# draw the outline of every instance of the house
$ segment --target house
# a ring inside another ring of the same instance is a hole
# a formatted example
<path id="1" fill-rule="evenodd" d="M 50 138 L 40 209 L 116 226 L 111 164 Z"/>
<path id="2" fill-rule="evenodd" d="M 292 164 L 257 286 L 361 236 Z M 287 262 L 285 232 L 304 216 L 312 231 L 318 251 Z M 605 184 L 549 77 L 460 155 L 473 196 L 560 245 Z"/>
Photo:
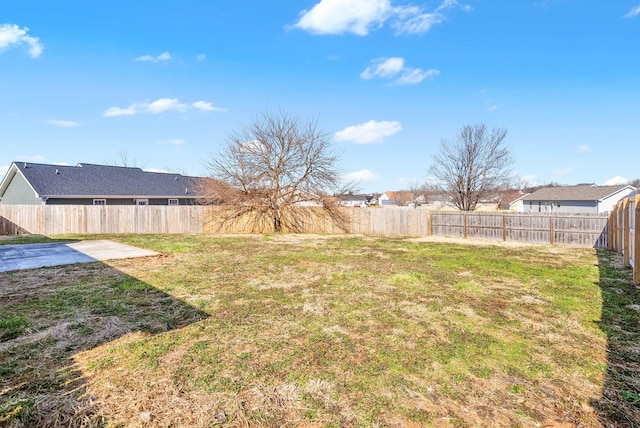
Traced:
<path id="1" fill-rule="evenodd" d="M 406 191 L 387 191 L 380 196 L 378 200 L 380 206 L 405 206 L 414 201 L 414 196 L 412 192 Z"/>
<path id="2" fill-rule="evenodd" d="M 198 178 L 172 173 L 163 173 L 147 172 L 137 168 L 80 163 L 74 166 L 66 166 L 20 162 L 13 162 L 0 183 L 0 204 L 11 205 L 25 204 L 30 205 L 38 204 L 123 205 L 183 205 L 195 203 L 196 189 Z"/>
<path id="3" fill-rule="evenodd" d="M 373 195 L 361 194 L 357 194 L 355 195 L 341 195 L 337 196 L 336 204 L 348 207 L 367 207 L 371 205 L 375 205 L 375 199 Z"/>
<path id="4" fill-rule="evenodd" d="M 526 196 L 522 199 L 524 212 L 567 213 L 582 213 L 599 214 L 608 213 L 619 200 L 627 196 L 636 190 L 633 186 L 627 185 L 604 186 L 588 185 L 580 185 L 576 186 L 570 186 L 548 187 L 542 188 Z"/>
<path id="5" fill-rule="evenodd" d="M 525 196 L 529 195 L 529 193 L 526 193 L 521 190 L 508 190 L 501 193 L 500 198 L 498 205 L 498 210 L 505 210 L 519 212 L 524 212 L 524 205 L 523 200 Z"/>

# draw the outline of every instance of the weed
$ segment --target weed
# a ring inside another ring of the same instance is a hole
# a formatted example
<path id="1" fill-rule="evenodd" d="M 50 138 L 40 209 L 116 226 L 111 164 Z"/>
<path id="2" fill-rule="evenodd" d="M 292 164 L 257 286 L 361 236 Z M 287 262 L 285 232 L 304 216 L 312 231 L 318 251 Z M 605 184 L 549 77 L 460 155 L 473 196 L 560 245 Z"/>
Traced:
<path id="1" fill-rule="evenodd" d="M 638 392 L 627 390 L 625 390 L 621 393 L 624 400 L 632 403 L 639 404 L 640 404 L 640 395 Z"/>
<path id="2" fill-rule="evenodd" d="M 10 316 L 5 318 L 0 318 L 0 342 L 13 339 L 21 335 L 29 326 L 29 321 L 26 317 L 20 316 Z"/>

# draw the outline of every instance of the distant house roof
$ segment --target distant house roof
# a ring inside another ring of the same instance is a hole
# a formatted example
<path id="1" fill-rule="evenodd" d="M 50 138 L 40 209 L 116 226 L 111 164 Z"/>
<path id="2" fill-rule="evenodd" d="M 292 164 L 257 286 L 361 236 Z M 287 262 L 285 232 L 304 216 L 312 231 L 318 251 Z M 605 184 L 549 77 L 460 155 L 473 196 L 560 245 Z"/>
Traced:
<path id="1" fill-rule="evenodd" d="M 385 195 L 391 200 L 397 200 L 410 201 L 412 200 L 414 196 L 412 192 L 406 191 L 388 191 L 383 194 Z"/>
<path id="2" fill-rule="evenodd" d="M 366 202 L 370 201 L 373 197 L 372 195 L 362 194 L 357 194 L 353 195 L 341 195 L 337 196 L 338 201 L 344 202 L 351 201 L 364 201 Z"/>
<path id="3" fill-rule="evenodd" d="M 139 168 L 80 163 L 75 166 L 65 166 L 20 162 L 13 162 L 0 185 L 0 195 L 4 193 L 11 179 L 17 172 L 21 173 L 38 196 L 42 198 L 95 197 L 126 197 L 191 198 L 196 196 L 196 186 L 198 178 L 172 173 L 166 173 L 146 172 Z"/>
<path id="4" fill-rule="evenodd" d="M 508 209 L 510 205 L 518 201 L 529 194 L 524 192 L 520 190 L 515 190 L 511 189 L 513 190 L 508 190 L 501 193 L 500 196 L 499 206 L 504 209 Z"/>
<path id="5" fill-rule="evenodd" d="M 627 185 L 604 186 L 586 185 L 580 185 L 578 186 L 548 187 L 542 188 L 524 197 L 523 201 L 600 201 L 621 191 L 627 189 L 635 190 L 634 187 Z"/>

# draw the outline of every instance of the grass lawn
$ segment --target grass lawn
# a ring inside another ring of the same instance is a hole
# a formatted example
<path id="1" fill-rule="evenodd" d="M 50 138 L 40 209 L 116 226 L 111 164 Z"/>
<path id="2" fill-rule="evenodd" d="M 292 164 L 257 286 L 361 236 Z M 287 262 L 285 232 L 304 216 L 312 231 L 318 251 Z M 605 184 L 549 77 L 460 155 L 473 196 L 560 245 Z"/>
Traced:
<path id="1" fill-rule="evenodd" d="M 640 295 L 630 280 L 630 270 L 620 266 L 617 256 L 606 251 L 546 246 L 508 246 L 426 242 L 397 238 L 345 236 L 278 235 L 229 237 L 140 235 L 136 236 L 99 236 L 161 252 L 162 256 L 0 273 L 0 426 L 291 427 L 432 427 L 450 426 L 567 427 L 640 426 Z M 38 241 L 32 237 L 4 240 L 0 244 Z"/>

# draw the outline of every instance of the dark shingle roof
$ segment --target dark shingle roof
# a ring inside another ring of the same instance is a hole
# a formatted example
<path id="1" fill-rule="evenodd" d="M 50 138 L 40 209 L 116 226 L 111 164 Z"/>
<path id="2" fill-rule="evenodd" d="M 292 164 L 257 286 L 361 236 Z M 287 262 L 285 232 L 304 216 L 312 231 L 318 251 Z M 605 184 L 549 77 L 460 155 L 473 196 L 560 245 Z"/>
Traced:
<path id="1" fill-rule="evenodd" d="M 340 195 L 337 197 L 339 201 L 344 201 L 342 202 L 351 201 L 362 201 L 366 202 L 370 201 L 373 197 L 374 196 L 363 194 L 356 194 L 354 195 Z"/>
<path id="2" fill-rule="evenodd" d="M 84 163 L 73 166 L 68 166 L 15 162 L 16 166 L 28 181 L 40 197 L 93 197 L 97 196 L 112 197 L 120 196 L 137 197 L 170 197 L 175 198 L 194 197 L 197 177 L 184 176 L 180 174 L 146 172 L 139 168 L 89 164 Z"/>
<path id="3" fill-rule="evenodd" d="M 581 185 L 577 186 L 549 187 L 540 189 L 524 197 L 523 201 L 599 201 L 620 191 L 626 188 L 631 188 L 631 186 L 626 185 L 604 186 Z"/>

